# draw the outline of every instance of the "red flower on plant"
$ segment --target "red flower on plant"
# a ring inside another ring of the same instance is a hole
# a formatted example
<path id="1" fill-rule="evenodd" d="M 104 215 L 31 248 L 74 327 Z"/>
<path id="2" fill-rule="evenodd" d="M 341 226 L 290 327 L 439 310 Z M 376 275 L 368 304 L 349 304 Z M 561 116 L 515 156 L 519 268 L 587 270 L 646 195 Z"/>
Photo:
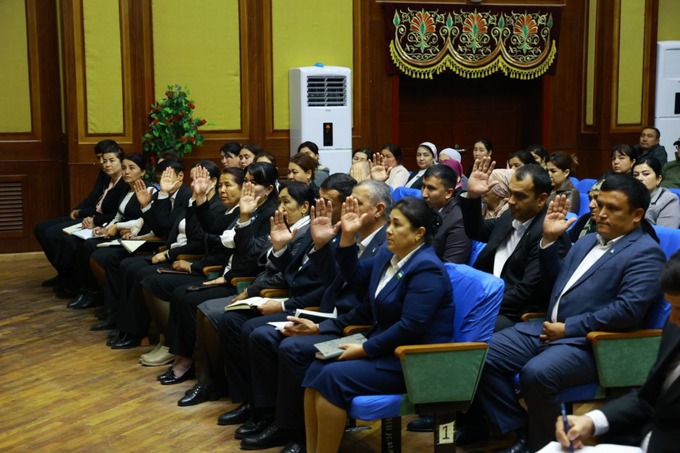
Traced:
<path id="1" fill-rule="evenodd" d="M 189 108 L 194 109 L 195 109 L 195 104 L 194 104 L 190 102 L 191 103 L 188 103 Z"/>
<path id="2" fill-rule="evenodd" d="M 206 124 L 207 120 L 205 119 L 201 119 L 201 120 L 200 124 L 202 125 Z"/>
<path id="3" fill-rule="evenodd" d="M 154 125 L 159 123 L 159 120 L 158 119 L 154 119 L 151 124 Z"/>
<path id="4" fill-rule="evenodd" d="M 196 141 L 194 137 L 193 136 L 191 137 L 190 138 L 191 143 L 195 143 Z"/>
<path id="5" fill-rule="evenodd" d="M 185 143 L 187 142 L 187 138 L 186 136 L 182 136 L 181 139 L 182 142 Z"/>

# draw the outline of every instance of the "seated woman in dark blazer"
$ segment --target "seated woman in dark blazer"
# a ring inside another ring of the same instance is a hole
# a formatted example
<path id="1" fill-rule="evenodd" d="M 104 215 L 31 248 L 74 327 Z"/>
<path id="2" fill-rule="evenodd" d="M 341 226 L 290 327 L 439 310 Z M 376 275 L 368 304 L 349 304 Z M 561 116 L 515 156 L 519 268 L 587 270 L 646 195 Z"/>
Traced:
<path id="1" fill-rule="evenodd" d="M 118 207 L 119 202 L 129 188 L 122 176 L 122 165 L 124 153 L 117 145 L 106 148 L 101 156 L 103 172 L 105 177 L 101 191 L 97 188 L 92 192 L 99 194 L 91 207 L 85 206 L 77 212 L 84 217 L 80 221 L 83 229 L 93 229 L 112 219 Z M 59 298 L 71 298 L 77 295 L 78 289 L 78 281 L 77 276 L 72 275 L 72 271 L 77 269 L 74 262 L 76 249 L 83 242 L 82 238 L 65 234 L 56 227 L 52 227 L 47 232 L 47 238 L 51 243 L 45 250 L 48 257 L 60 276 L 55 285 L 55 292 Z"/>
<path id="2" fill-rule="evenodd" d="M 239 167 L 225 167 L 220 174 L 219 168 L 212 161 L 199 161 L 190 172 L 192 181 L 199 173 L 204 179 L 207 171 L 208 189 L 201 200 L 196 200 L 195 193 L 178 208 L 179 200 L 175 201 L 171 216 L 179 210 L 166 237 L 167 248 L 151 257 L 145 256 L 128 257 L 122 260 L 118 269 L 120 276 L 113 280 L 111 271 L 107 268 L 104 294 L 113 289 L 108 287 L 119 286 L 115 292 L 118 296 L 118 314 L 117 325 L 119 332 L 111 334 L 115 340 L 107 341 L 114 350 L 138 346 L 141 339 L 147 335 L 151 318 L 151 314 L 147 307 L 140 282 L 149 275 L 158 275 L 158 268 L 169 268 L 179 255 L 204 255 L 209 253 L 206 247 L 208 240 L 194 212 L 196 202 L 208 203 L 212 212 L 217 216 L 223 216 L 227 208 L 237 206 L 244 174 Z M 141 358 L 143 363 L 154 365 L 153 361 L 145 360 L 145 357 L 156 356 L 162 346 L 161 341 L 155 350 Z M 159 329 L 164 334 L 165 320 L 154 318 Z M 221 189 L 217 190 L 218 180 Z M 227 190 L 228 186 L 236 190 Z M 161 181 L 161 192 L 164 185 Z"/>
<path id="3" fill-rule="evenodd" d="M 96 293 L 99 289 L 99 284 L 96 280 L 92 271 L 90 261 L 91 255 L 99 250 L 97 246 L 113 237 L 118 236 L 119 232 L 125 229 L 141 235 L 149 232 L 149 228 L 144 226 L 140 221 L 142 216 L 142 200 L 150 199 L 156 191 L 155 187 L 143 180 L 146 173 L 146 165 L 143 157 L 139 154 L 131 153 L 124 156 L 122 167 L 123 179 L 129 189 L 119 201 L 117 212 L 109 217 L 107 222 L 93 229 L 93 237 L 79 244 L 75 252 L 75 265 L 77 269 L 79 296 L 66 306 L 76 309 L 80 299 L 89 293 Z M 103 253 L 122 256 L 126 253 L 122 248 L 108 248 L 99 252 Z M 92 330 L 104 330 L 110 328 L 97 323 Z"/>
<path id="4" fill-rule="evenodd" d="M 277 190 L 274 185 L 279 173 L 273 165 L 266 163 L 255 163 L 248 166 L 238 208 L 238 220 L 224 233 L 230 233 L 227 238 L 223 233 L 222 240 L 234 250 L 227 260 L 221 277 L 208 281 L 204 278 L 171 288 L 157 280 L 162 284 L 150 289 L 160 299 L 171 301 L 165 343 L 171 353 L 177 356 L 172 366 L 159 379 L 162 385 L 176 384 L 194 376 L 192 360 L 195 339 L 196 306 L 209 299 L 236 295 L 236 288 L 230 284 L 231 278 L 257 275 L 263 267 L 258 261 L 262 252 L 270 246 L 270 218 L 276 209 Z M 207 207 L 198 206 L 197 213 L 205 231 L 212 231 L 211 222 L 212 215 Z M 211 287 L 200 291 L 187 291 L 188 287 L 196 284 Z M 196 263 L 192 263 L 189 267 L 193 273 Z M 141 284 L 146 287 L 148 283 L 146 278 Z"/>
<path id="5" fill-rule="evenodd" d="M 369 300 L 346 315 L 349 324 L 355 319 L 373 318 L 373 327 L 367 335 L 368 341 L 362 345 L 344 344 L 345 352 L 334 362 L 317 361 L 309 368 L 303 383 L 305 389 L 305 418 L 307 450 L 311 452 L 336 452 L 342 440 L 348 409 L 354 397 L 360 395 L 402 393 L 406 391 L 400 362 L 394 355 L 394 349 L 400 345 L 448 342 L 452 339 L 454 309 L 450 281 L 444 266 L 429 243 L 441 221 L 439 215 L 431 210 L 423 200 L 407 197 L 397 202 L 389 215 L 390 223 L 386 233 L 388 249 L 382 249 L 375 258 L 359 261 L 357 257 L 356 234 L 361 224 L 356 201 L 350 197 L 344 205 L 341 223 L 342 233 L 337 255 L 338 266 L 348 284 L 367 288 Z M 335 319 L 321 323 L 336 323 Z"/>
<path id="6" fill-rule="evenodd" d="M 43 221 L 37 224 L 34 231 L 35 236 L 49 261 L 53 263 L 55 251 L 53 246 L 58 238 L 64 235 L 62 229 L 78 223 L 82 223 L 84 219 L 91 216 L 95 213 L 99 199 L 112 182 L 117 182 L 121 174 L 121 161 L 112 157 L 115 162 L 107 162 L 107 166 L 102 156 L 106 150 L 116 151 L 120 148 L 114 140 L 102 140 L 95 145 L 94 153 L 100 165 L 100 170 L 93 189 L 87 197 L 71 211 L 68 216 L 59 217 Z M 43 282 L 42 286 L 59 286 L 62 278 L 58 275 Z"/>

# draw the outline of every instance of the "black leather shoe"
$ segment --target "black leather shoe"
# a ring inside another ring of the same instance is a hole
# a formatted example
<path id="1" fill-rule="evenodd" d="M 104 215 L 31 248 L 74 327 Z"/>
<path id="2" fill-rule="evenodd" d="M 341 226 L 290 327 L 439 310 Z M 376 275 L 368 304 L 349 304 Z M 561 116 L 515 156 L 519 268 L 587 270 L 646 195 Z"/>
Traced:
<path id="1" fill-rule="evenodd" d="M 244 450 L 258 450 L 271 448 L 277 446 L 286 446 L 290 441 L 290 436 L 288 432 L 280 428 L 274 423 L 270 423 L 269 426 L 265 427 L 261 432 L 255 435 L 242 438 L 240 448 Z"/>
<path id="2" fill-rule="evenodd" d="M 187 380 L 195 378 L 195 368 L 193 363 L 186 372 L 180 376 L 175 375 L 171 368 L 170 377 L 161 378 L 160 381 L 161 385 L 173 385 L 181 383 Z"/>
<path id="3" fill-rule="evenodd" d="M 93 331 L 111 330 L 116 329 L 116 325 L 115 321 L 111 318 L 108 318 L 104 320 L 91 326 L 90 330 Z"/>
<path id="4" fill-rule="evenodd" d="M 421 417 L 408 423 L 407 426 L 407 431 L 416 432 L 432 432 L 434 428 L 434 417 L 430 416 L 421 416 Z"/>
<path id="5" fill-rule="evenodd" d="M 234 437 L 236 439 L 242 439 L 252 437 L 258 435 L 264 431 L 271 425 L 273 425 L 273 416 L 264 416 L 256 415 L 235 430 Z M 278 430 L 277 426 L 274 430 Z M 285 443 L 279 445 L 285 445 Z"/>
<path id="6" fill-rule="evenodd" d="M 488 431 L 485 425 L 473 424 L 464 424 L 466 425 L 457 426 L 455 437 L 455 442 L 457 446 L 463 446 L 488 440 L 489 436 Z"/>
<path id="7" fill-rule="evenodd" d="M 210 387 L 197 382 L 194 387 L 187 391 L 184 396 L 177 402 L 178 406 L 192 406 L 208 401 L 214 401 L 218 399 L 218 395 L 217 391 Z"/>
<path id="8" fill-rule="evenodd" d="M 528 451 L 526 439 L 522 438 L 519 438 L 508 448 L 500 451 L 499 453 L 528 453 Z"/>
<path id="9" fill-rule="evenodd" d="M 109 346 L 118 341 L 125 335 L 124 332 L 121 331 L 117 329 L 113 329 L 115 330 L 111 330 L 107 335 L 107 338 L 106 345 Z"/>
<path id="10" fill-rule="evenodd" d="M 170 378 L 174 374 L 173 372 L 172 365 L 162 374 L 157 376 L 156 380 L 159 381 Z"/>
<path id="11" fill-rule="evenodd" d="M 240 406 L 232 410 L 222 414 L 218 418 L 217 425 L 231 425 L 244 423 L 251 417 L 252 413 L 252 409 L 250 403 L 242 403 Z"/>
<path id="12" fill-rule="evenodd" d="M 53 277 L 42 282 L 41 285 L 43 287 L 52 287 L 60 285 L 61 281 L 61 279 L 60 275 L 57 275 Z"/>
<path id="13" fill-rule="evenodd" d="M 70 308 L 79 309 L 87 309 L 96 307 L 102 305 L 101 293 L 86 292 L 83 297 L 79 297 L 73 302 L 73 306 L 69 305 Z"/>
<path id="14" fill-rule="evenodd" d="M 128 349 L 141 346 L 141 338 L 132 336 L 128 334 L 125 334 L 116 341 L 111 343 L 111 349 Z"/>
<path id="15" fill-rule="evenodd" d="M 306 453 L 306 449 L 305 445 L 294 442 L 290 442 L 279 452 L 282 453 Z"/>
<path id="16" fill-rule="evenodd" d="M 87 291 L 83 290 L 81 290 L 76 297 L 76 298 L 69 302 L 66 306 L 68 308 L 74 308 L 78 307 L 82 303 L 83 299 L 87 297 Z"/>

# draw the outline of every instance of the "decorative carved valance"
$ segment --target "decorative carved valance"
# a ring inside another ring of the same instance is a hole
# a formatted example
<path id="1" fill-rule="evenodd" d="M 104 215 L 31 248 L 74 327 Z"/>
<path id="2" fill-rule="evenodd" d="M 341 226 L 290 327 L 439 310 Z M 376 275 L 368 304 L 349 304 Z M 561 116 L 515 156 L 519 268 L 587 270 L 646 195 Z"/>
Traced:
<path id="1" fill-rule="evenodd" d="M 561 7 L 497 6 L 478 6 L 435 4 L 383 4 L 385 14 L 392 68 L 415 78 L 430 78 L 448 69 L 463 77 L 474 78 L 485 77 L 499 70 L 511 78 L 530 79 L 539 77 L 548 71 L 556 56 Z"/>

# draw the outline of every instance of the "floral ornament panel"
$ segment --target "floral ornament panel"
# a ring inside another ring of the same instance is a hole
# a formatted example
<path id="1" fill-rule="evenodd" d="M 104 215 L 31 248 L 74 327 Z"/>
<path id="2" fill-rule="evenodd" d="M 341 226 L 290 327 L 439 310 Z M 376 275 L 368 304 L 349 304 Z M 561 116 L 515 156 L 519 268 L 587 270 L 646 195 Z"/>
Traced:
<path id="1" fill-rule="evenodd" d="M 391 62 L 397 70 L 416 78 L 430 78 L 448 69 L 462 76 L 470 78 L 484 77 L 499 71 L 512 78 L 529 79 L 538 77 L 547 72 L 556 58 L 558 29 L 561 7 L 510 7 L 500 6 L 483 8 L 454 5 L 433 5 L 385 4 L 384 8 L 388 34 Z"/>

